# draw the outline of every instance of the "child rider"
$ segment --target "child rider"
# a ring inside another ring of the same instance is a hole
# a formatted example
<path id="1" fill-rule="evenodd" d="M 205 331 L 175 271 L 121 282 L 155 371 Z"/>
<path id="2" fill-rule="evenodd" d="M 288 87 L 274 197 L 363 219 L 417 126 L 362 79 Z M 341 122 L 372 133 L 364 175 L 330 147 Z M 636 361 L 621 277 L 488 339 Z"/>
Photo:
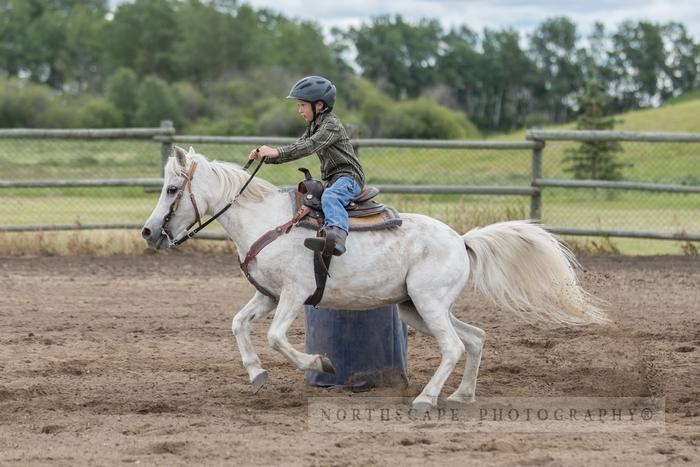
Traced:
<path id="1" fill-rule="evenodd" d="M 251 151 L 249 157 L 256 160 L 266 157 L 266 163 L 277 164 L 299 159 L 315 152 L 320 159 L 322 178 L 327 184 L 322 196 L 322 207 L 325 218 L 324 227 L 326 238 L 310 238 L 305 241 L 305 245 L 315 251 L 322 251 L 326 241 L 334 241 L 334 255 L 341 255 L 346 251 L 345 242 L 349 228 L 346 206 L 362 191 L 365 179 L 363 170 L 342 124 L 332 111 L 336 96 L 336 87 L 327 79 L 320 76 L 307 76 L 294 84 L 287 98 L 296 99 L 298 112 L 309 124 L 302 137 L 292 144 L 276 148 L 262 146 Z"/>

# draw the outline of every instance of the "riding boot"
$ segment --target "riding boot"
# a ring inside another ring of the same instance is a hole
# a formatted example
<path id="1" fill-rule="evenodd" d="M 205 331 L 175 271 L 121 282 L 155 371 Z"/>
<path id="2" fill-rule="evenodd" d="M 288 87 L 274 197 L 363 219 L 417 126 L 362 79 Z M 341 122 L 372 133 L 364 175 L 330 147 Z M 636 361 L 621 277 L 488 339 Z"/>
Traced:
<path id="1" fill-rule="evenodd" d="M 332 237 L 335 242 L 333 252 L 334 256 L 340 256 L 346 252 L 345 242 L 348 235 L 346 231 L 338 227 L 332 226 L 327 229 L 327 232 L 332 230 Z"/>
<path id="2" fill-rule="evenodd" d="M 325 228 L 326 237 L 314 237 L 305 239 L 304 246 L 314 251 L 322 252 L 327 251 L 332 251 L 334 256 L 339 256 L 346 252 L 345 242 L 347 235 L 347 231 L 335 226 Z"/>

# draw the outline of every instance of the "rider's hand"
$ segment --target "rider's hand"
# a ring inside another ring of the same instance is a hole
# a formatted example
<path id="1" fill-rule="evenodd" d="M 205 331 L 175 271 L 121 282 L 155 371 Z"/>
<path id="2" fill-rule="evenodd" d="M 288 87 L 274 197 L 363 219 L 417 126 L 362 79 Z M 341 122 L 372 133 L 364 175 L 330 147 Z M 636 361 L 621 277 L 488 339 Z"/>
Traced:
<path id="1" fill-rule="evenodd" d="M 249 159 L 259 160 L 263 157 L 274 158 L 279 156 L 277 149 L 264 145 L 252 150 L 249 155 Z"/>
<path id="2" fill-rule="evenodd" d="M 256 149 L 251 150 L 249 154 L 249 159 L 253 160 L 257 160 L 261 157 L 259 153 L 259 149 L 258 148 L 254 148 Z"/>

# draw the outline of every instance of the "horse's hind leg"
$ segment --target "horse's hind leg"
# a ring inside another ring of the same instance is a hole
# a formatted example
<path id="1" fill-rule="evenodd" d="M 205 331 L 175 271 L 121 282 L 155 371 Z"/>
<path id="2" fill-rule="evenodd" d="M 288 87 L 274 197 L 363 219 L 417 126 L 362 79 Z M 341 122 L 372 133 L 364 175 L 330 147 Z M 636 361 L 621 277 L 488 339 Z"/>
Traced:
<path id="1" fill-rule="evenodd" d="M 400 319 L 410 326 L 422 333 L 423 333 L 432 337 L 433 336 L 431 332 L 428 328 L 416 309 L 414 304 L 410 301 L 409 301 L 398 304 Z"/>
<path id="2" fill-rule="evenodd" d="M 266 316 L 269 312 L 275 308 L 275 304 L 272 299 L 256 291 L 255 296 L 235 315 L 232 324 L 232 330 L 237 342 L 243 363 L 248 373 L 252 386 L 253 392 L 256 393 L 260 390 L 267 380 L 267 372 L 262 369 L 260 360 L 254 349 L 250 338 L 251 324 Z"/>
<path id="3" fill-rule="evenodd" d="M 473 402 L 475 399 L 475 392 L 477 377 L 483 350 L 485 336 L 485 332 L 480 328 L 464 323 L 451 314 L 451 321 L 464 345 L 467 353 L 464 372 L 461 383 L 456 391 L 448 397 L 448 400 L 462 403 Z"/>
<path id="4" fill-rule="evenodd" d="M 460 321 L 451 314 L 451 320 L 458 335 L 465 347 L 467 354 L 465 365 L 465 369 L 460 386 L 452 395 L 447 400 L 465 403 L 474 401 L 474 397 L 477 377 L 484 343 L 485 332 L 479 328 L 469 325 Z M 399 305 L 400 318 L 409 325 L 419 331 L 432 336 L 432 334 L 423 319 L 418 313 L 413 303 L 409 301 Z"/>
<path id="5" fill-rule="evenodd" d="M 435 373 L 422 392 L 413 400 L 413 408 L 420 412 L 428 411 L 437 404 L 439 395 L 447 379 L 454 369 L 465 348 L 450 319 L 449 306 L 439 299 L 423 296 L 421 297 L 411 297 L 416 309 L 430 335 L 434 336 L 438 342 L 442 358 L 439 366 Z"/>
<path id="6" fill-rule="evenodd" d="M 298 294 L 291 291 L 283 291 L 281 295 L 273 321 L 268 331 L 268 341 L 271 347 L 278 351 L 300 369 L 331 373 L 336 373 L 329 358 L 319 355 L 313 355 L 301 352 L 295 349 L 288 341 L 287 336 L 287 332 L 299 312 L 302 308 L 306 295 L 303 298 Z"/>

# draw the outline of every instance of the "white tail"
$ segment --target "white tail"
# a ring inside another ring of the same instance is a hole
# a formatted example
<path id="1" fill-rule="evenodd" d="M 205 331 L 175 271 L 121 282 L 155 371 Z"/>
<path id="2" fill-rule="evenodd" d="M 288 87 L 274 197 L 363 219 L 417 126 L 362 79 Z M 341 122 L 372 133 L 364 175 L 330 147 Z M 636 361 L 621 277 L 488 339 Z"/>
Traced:
<path id="1" fill-rule="evenodd" d="M 581 288 L 577 281 L 575 270 L 580 267 L 572 252 L 554 236 L 538 225 L 527 221 L 509 221 L 473 229 L 463 236 L 468 249 L 471 265 L 470 280 L 476 290 L 493 300 L 496 304 L 508 310 L 520 313 L 525 319 L 532 318 L 547 319 L 566 324 L 578 325 L 608 321 L 606 315 L 593 303 L 597 301 Z"/>

